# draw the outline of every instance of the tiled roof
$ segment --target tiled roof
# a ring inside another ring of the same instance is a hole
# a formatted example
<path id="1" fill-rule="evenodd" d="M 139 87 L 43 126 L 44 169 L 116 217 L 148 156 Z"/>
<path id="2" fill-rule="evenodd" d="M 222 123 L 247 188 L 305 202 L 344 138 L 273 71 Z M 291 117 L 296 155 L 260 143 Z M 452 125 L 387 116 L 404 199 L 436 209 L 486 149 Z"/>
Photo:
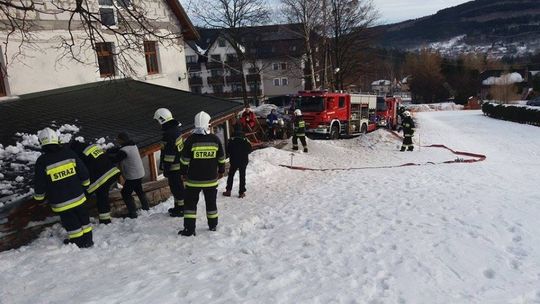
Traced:
<path id="1" fill-rule="evenodd" d="M 162 107 L 170 109 L 176 119 L 183 124 L 181 128 L 186 131 L 193 128 L 193 120 L 196 113 L 203 110 L 210 114 L 213 119 L 232 113 L 242 108 L 241 103 L 150 84 L 129 79 L 106 81 L 29 94 L 20 96 L 20 99 L 6 102 L 0 102 L 0 142 L 5 146 L 14 143 L 16 132 L 29 133 L 35 133 L 45 127 L 49 126 L 53 123 L 58 126 L 65 124 L 73 124 L 79 127 L 80 131 L 76 136 L 82 136 L 88 140 L 97 139 L 103 137 L 112 141 L 120 131 L 127 131 L 134 141 L 138 143 L 140 148 L 158 143 L 160 139 L 160 129 L 157 123 L 153 119 L 153 115 L 156 109 Z"/>

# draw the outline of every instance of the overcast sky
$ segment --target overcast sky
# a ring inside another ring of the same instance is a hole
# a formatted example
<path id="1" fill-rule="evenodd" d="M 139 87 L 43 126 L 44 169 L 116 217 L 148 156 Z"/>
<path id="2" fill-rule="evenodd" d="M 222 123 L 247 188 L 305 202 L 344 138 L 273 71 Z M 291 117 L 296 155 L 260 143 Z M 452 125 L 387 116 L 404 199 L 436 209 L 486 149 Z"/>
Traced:
<path id="1" fill-rule="evenodd" d="M 393 23 L 410 19 L 413 19 L 429 15 L 436 13 L 438 10 L 468 2 L 468 0 L 373 0 L 376 7 L 380 14 L 379 24 Z M 277 5 L 282 1 L 279 0 L 267 0 L 267 3 L 272 7 L 277 9 Z M 189 8 L 189 3 L 198 0 L 179 0 L 186 8 Z"/>
<path id="2" fill-rule="evenodd" d="M 442 9 L 458 5 L 469 1 L 466 0 L 392 0 L 373 0 L 376 7 L 380 13 L 380 18 L 379 22 L 384 23 L 392 23 L 421 17 L 433 14 Z"/>

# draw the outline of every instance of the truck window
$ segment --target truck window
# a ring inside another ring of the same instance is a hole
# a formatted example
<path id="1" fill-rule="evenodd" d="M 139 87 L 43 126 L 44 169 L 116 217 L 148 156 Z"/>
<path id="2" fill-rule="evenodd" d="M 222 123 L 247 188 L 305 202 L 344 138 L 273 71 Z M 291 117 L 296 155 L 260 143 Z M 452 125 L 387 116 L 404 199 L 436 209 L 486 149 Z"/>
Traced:
<path id="1" fill-rule="evenodd" d="M 386 111 L 387 109 L 387 107 L 385 99 L 382 97 L 377 97 L 377 102 L 376 107 L 377 111 Z"/>
<path id="2" fill-rule="evenodd" d="M 322 97 L 314 96 L 300 96 L 298 99 L 299 108 L 300 108 L 302 112 L 321 112 L 325 110 L 324 105 L 324 101 Z"/>
<path id="3" fill-rule="evenodd" d="M 339 108 L 341 108 L 345 107 L 345 97 L 343 96 L 344 97 L 339 97 Z"/>

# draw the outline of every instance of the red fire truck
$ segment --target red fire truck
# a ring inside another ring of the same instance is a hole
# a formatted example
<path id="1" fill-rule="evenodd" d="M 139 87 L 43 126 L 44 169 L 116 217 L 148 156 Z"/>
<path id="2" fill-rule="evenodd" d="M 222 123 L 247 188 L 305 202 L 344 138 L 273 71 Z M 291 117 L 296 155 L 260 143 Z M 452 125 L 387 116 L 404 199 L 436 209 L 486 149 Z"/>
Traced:
<path id="1" fill-rule="evenodd" d="M 313 135 L 321 135 L 335 139 L 347 135 L 355 135 L 372 131 L 376 129 L 376 95 L 371 95 L 340 93 L 336 93 L 325 91 L 300 91 L 295 102 L 297 108 L 301 109 L 306 125 L 306 133 Z"/>
<path id="2" fill-rule="evenodd" d="M 382 127 L 386 127 L 393 130 L 397 129 L 398 121 L 398 109 L 401 103 L 401 98 L 397 97 L 377 97 L 377 126 Z"/>

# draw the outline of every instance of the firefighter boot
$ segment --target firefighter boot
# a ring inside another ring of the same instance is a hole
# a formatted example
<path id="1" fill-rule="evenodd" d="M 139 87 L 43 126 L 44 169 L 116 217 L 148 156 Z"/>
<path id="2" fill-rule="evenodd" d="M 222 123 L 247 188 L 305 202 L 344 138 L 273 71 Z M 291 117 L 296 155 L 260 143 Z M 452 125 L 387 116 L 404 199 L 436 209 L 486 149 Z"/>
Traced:
<path id="1" fill-rule="evenodd" d="M 303 151 L 304 153 L 308 153 L 308 148 L 306 147 L 304 147 Z"/>
<path id="2" fill-rule="evenodd" d="M 107 225 L 111 223 L 111 219 L 99 219 L 99 224 L 102 224 Z"/>
<path id="3" fill-rule="evenodd" d="M 407 149 L 407 151 L 413 151 L 414 147 L 415 146 L 409 146 Z"/>
<path id="4" fill-rule="evenodd" d="M 246 196 L 245 192 L 241 192 L 243 193 L 239 193 L 239 198 L 244 198 Z"/>
<path id="5" fill-rule="evenodd" d="M 404 152 L 406 150 L 405 146 L 402 146 L 400 150 L 402 152 Z"/>
<path id="6" fill-rule="evenodd" d="M 82 247 L 80 246 L 78 247 L 85 248 L 89 248 L 93 246 L 94 245 L 92 231 L 85 233 L 82 238 L 83 239 L 81 242 Z"/>
<path id="7" fill-rule="evenodd" d="M 223 196 L 230 197 L 231 195 L 231 191 L 230 190 L 226 190 L 226 191 L 222 193 Z"/>
<path id="8" fill-rule="evenodd" d="M 194 230 L 192 231 L 185 228 L 184 229 L 179 231 L 178 234 L 184 236 L 196 236 L 196 234 Z"/>

